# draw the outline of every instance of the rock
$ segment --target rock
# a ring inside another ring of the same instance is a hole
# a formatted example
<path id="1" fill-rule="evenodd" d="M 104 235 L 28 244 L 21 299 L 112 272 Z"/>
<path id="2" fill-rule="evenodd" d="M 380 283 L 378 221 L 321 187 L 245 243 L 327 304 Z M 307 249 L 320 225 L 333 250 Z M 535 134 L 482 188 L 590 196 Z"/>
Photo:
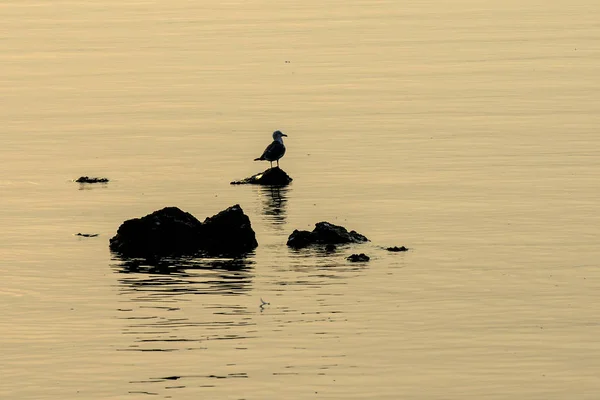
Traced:
<path id="1" fill-rule="evenodd" d="M 292 233 L 289 237 L 287 243 L 288 246 L 294 248 L 301 248 L 316 244 L 320 244 L 331 245 L 353 243 L 362 243 L 368 241 L 366 237 L 354 231 L 348 232 L 344 227 L 335 225 L 327 222 L 320 222 L 316 224 L 315 228 L 312 232 L 295 230 Z"/>
<path id="2" fill-rule="evenodd" d="M 251 223 L 249 217 L 245 215 L 243 211 L 239 205 L 235 205 L 209 218 L 206 218 L 202 225 L 204 240 L 204 246 L 214 252 L 222 254 L 233 253 L 242 253 L 250 251 L 258 246 L 254 232 L 251 227 Z"/>
<path id="3" fill-rule="evenodd" d="M 353 254 L 350 256 L 346 259 L 352 262 L 368 262 L 370 259 L 370 257 L 363 253 L 359 253 L 361 254 Z"/>
<path id="4" fill-rule="evenodd" d="M 175 207 L 166 207 L 143 217 L 125 221 L 119 228 L 116 235 L 110 239 L 110 249 L 115 252 L 127 257 L 151 257 L 158 255 L 192 254 L 201 247 L 201 223 L 194 216 Z"/>
<path id="5" fill-rule="evenodd" d="M 250 221 L 239 205 L 234 205 L 212 217 L 207 219 L 202 223 L 192 215 L 175 207 L 167 207 L 140 218 L 125 221 L 119 228 L 116 235 L 110 239 L 110 250 L 124 257 L 146 257 L 146 258 L 203 254 L 208 255 L 240 255 L 250 251 L 258 246 Z"/>
<path id="6" fill-rule="evenodd" d="M 335 225 L 327 222 L 320 222 L 316 224 L 313 234 L 317 235 L 320 242 L 333 244 L 356 243 L 360 243 L 368 241 L 366 237 L 354 231 L 348 232 L 344 227 Z"/>
<path id="7" fill-rule="evenodd" d="M 402 252 L 409 251 L 407 250 L 409 249 L 404 246 L 399 247 L 395 246 L 393 247 L 389 247 L 385 249 L 391 252 Z"/>
<path id="8" fill-rule="evenodd" d="M 83 183 L 105 183 L 109 182 L 109 179 L 107 178 L 90 177 L 86 176 L 81 176 L 74 182 Z"/>
<path id="9" fill-rule="evenodd" d="M 288 185 L 293 180 L 288 174 L 278 167 L 274 167 L 268 169 L 261 173 L 256 174 L 248 178 L 242 180 L 230 182 L 234 185 L 245 184 L 255 184 L 264 185 L 283 186 Z"/>
<path id="10" fill-rule="evenodd" d="M 315 241 L 313 237 L 313 233 L 308 231 L 304 231 L 294 230 L 288 239 L 287 244 L 289 247 L 298 248 L 303 248 L 311 245 L 315 243 Z"/>

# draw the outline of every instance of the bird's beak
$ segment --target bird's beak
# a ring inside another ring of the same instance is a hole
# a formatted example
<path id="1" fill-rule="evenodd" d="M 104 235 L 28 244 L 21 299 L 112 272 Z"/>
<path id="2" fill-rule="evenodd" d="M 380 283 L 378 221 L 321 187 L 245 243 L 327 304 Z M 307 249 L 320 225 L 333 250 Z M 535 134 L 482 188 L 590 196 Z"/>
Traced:
<path id="1" fill-rule="evenodd" d="M 280 135 L 283 136 L 287 137 L 289 135 L 284 134 Z"/>

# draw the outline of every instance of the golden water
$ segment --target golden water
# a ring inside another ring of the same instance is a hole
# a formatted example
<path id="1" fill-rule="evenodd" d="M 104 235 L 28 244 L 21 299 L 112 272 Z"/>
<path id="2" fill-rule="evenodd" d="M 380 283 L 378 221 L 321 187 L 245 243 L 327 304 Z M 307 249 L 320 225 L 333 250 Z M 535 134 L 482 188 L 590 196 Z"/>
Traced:
<path id="1" fill-rule="evenodd" d="M 596 399 L 600 389 L 599 292 L 600 102 L 600 4 L 596 1 L 356 1 L 304 2 L 90 1 L 6 0 L 0 6 L 0 100 L 0 222 L 0 300 L 0 399 L 139 399 L 148 398 L 309 399 Z M 250 217 L 260 245 L 250 258 L 236 265 L 196 263 L 172 271 L 133 270 L 111 259 L 107 243 L 122 221 L 174 204 L 202 219 L 238 202 Z M 323 219 L 366 234 L 372 242 L 328 255 L 289 251 L 284 244 L 293 229 L 309 229 Z M 281 191 L 228 185 L 267 167 L 251 160 L 261 154 L 275 128 L 285 132 L 288 151 L 280 164 L 295 180 L 289 188 Z M 109 176 L 109 185 L 84 187 L 70 181 L 80 175 Z M 372 256 L 368 264 L 349 264 L 344 258 L 354 251 Z M 408 253 L 388 253 L 381 247 L 407 245 Z M 78 238 L 77 232 L 100 234 L 95 238 Z M 261 309 L 260 297 L 271 303 Z"/>

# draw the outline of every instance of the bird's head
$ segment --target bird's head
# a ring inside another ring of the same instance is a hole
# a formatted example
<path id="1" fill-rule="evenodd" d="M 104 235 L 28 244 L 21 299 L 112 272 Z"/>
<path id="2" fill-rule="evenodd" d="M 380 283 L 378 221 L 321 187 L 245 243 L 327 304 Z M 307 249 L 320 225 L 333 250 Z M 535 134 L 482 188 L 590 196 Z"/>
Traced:
<path id="1" fill-rule="evenodd" d="M 276 140 L 280 139 L 282 137 L 287 137 L 287 135 L 278 130 L 273 133 L 273 139 Z"/>

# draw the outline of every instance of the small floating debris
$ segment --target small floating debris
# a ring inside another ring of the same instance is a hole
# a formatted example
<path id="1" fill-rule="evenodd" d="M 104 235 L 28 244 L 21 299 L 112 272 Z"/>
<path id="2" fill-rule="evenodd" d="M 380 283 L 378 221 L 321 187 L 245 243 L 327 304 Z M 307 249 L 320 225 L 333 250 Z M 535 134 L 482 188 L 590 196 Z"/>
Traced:
<path id="1" fill-rule="evenodd" d="M 76 236 L 91 238 L 92 237 L 96 237 L 100 235 L 96 233 L 89 234 L 91 233 L 77 233 Z"/>
<path id="2" fill-rule="evenodd" d="M 353 262 L 368 262 L 370 259 L 370 257 L 363 253 L 359 253 L 361 254 L 352 254 L 351 256 L 347 257 L 347 260 Z"/>
<path id="3" fill-rule="evenodd" d="M 91 177 L 85 176 L 81 176 L 74 182 L 81 183 L 105 183 L 110 182 L 108 178 Z"/>
<path id="4" fill-rule="evenodd" d="M 410 250 L 404 246 L 398 247 L 399 246 L 395 246 L 393 247 L 389 247 L 385 249 L 391 252 L 404 252 Z"/>

